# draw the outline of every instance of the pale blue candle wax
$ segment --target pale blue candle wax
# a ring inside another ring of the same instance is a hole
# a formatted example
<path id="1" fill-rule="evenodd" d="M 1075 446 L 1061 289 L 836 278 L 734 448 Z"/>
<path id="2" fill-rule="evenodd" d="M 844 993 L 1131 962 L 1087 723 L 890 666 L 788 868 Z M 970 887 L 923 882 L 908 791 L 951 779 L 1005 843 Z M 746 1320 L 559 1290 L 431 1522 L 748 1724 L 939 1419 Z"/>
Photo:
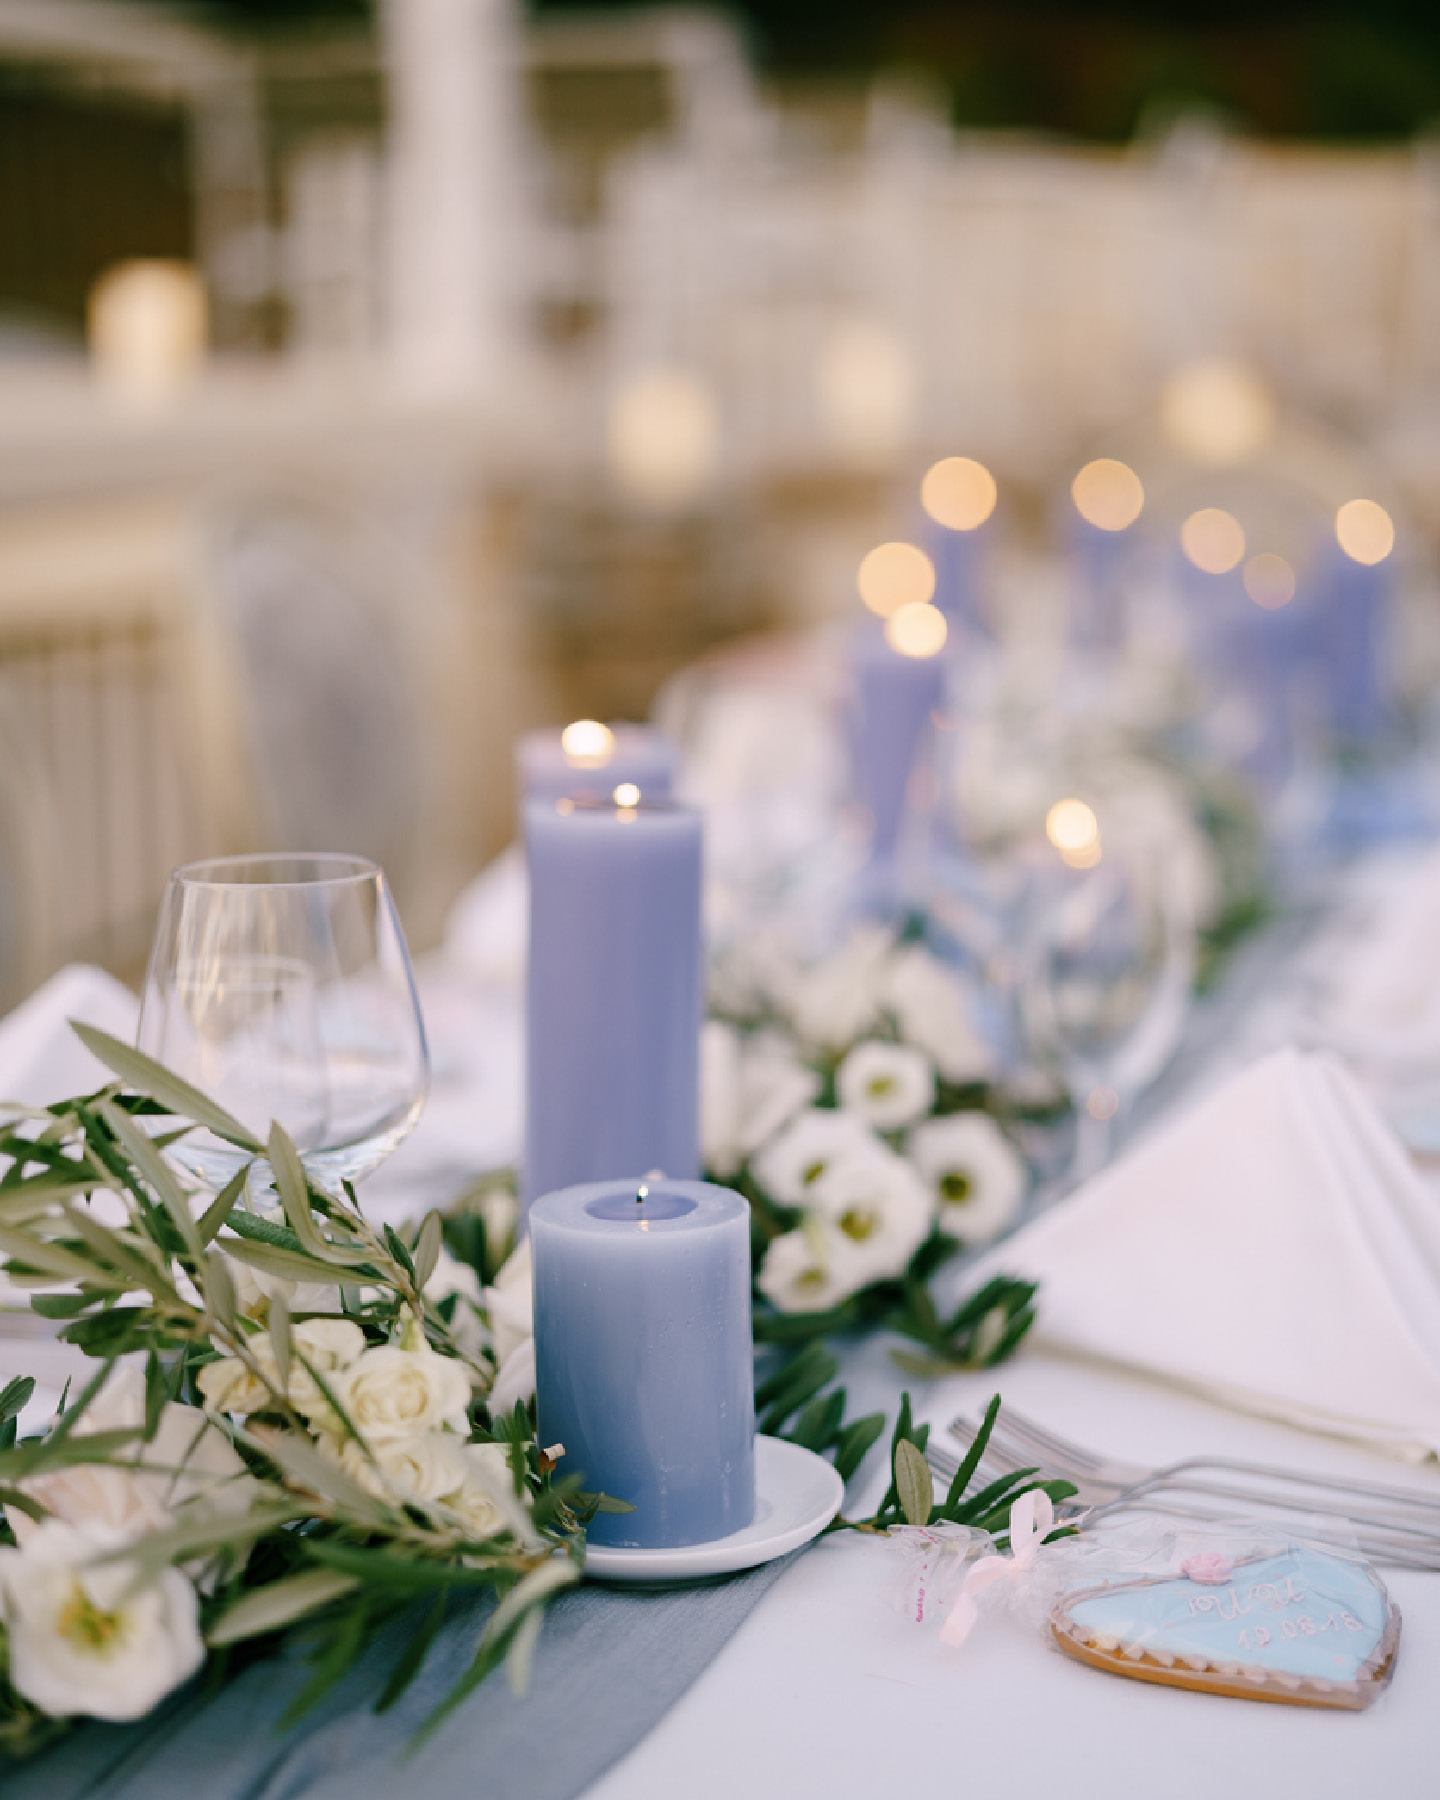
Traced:
<path id="1" fill-rule="evenodd" d="M 592 1183 L 545 1194 L 530 1209 L 540 1443 L 564 1445 L 560 1472 L 582 1475 L 584 1488 L 628 1502 L 634 1513 L 597 1513 L 588 1535 L 597 1544 L 654 1548 L 709 1542 L 750 1525 L 755 1502 L 749 1207 L 736 1192 L 707 1183 L 658 1180 Z"/>
<path id="2" fill-rule="evenodd" d="M 629 1177 L 655 1168 L 681 1180 L 698 1176 L 698 1050 L 702 1011 L 701 886 L 701 821 L 697 811 L 676 805 L 589 805 L 562 800 L 527 805 L 525 819 L 530 901 L 527 995 L 526 1121 L 523 1186 L 525 1200 L 581 1181 Z"/>
<path id="3" fill-rule="evenodd" d="M 651 727 L 618 723 L 610 728 L 611 743 L 594 756 L 567 754 L 560 729 L 535 730 L 524 734 L 515 745 L 516 775 L 522 803 L 531 800 L 611 800 L 616 787 L 628 784 L 637 787 L 643 800 L 662 800 L 671 797 L 678 761 L 678 748 L 671 739 Z"/>

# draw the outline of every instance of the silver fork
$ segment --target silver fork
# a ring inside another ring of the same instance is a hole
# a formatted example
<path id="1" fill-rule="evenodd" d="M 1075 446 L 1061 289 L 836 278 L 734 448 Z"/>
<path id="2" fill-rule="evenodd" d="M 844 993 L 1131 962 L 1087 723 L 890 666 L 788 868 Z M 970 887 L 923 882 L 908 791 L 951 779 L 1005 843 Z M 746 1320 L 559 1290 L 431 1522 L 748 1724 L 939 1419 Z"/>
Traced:
<path id="1" fill-rule="evenodd" d="M 1357 1506 L 1366 1510 L 1360 1516 L 1404 1534 L 1440 1541 L 1440 1493 L 1382 1483 L 1360 1483 L 1322 1474 L 1251 1461 L 1213 1456 L 1192 1457 L 1155 1469 L 1100 1456 L 1068 1441 L 1007 1408 L 997 1421 L 990 1447 L 1017 1466 L 1036 1461 L 1096 1493 L 1175 1487 L 1213 1497 L 1289 1507 L 1354 1520 Z M 964 1442 L 972 1441 L 977 1428 L 962 1418 L 952 1421 L 949 1430 Z M 1197 1479 L 1198 1472 L 1214 1472 L 1240 1479 L 1220 1482 Z"/>
<path id="2" fill-rule="evenodd" d="M 1283 1502 L 1243 1492 L 1240 1509 L 1228 1497 L 1187 1495 L 1182 1484 L 1172 1490 L 1140 1483 L 1124 1488 L 1087 1484 L 1083 1479 L 1076 1481 L 1077 1495 L 1057 1508 L 1057 1518 L 1080 1527 L 1112 1514 L 1140 1510 L 1191 1520 L 1214 1521 L 1236 1516 L 1245 1506 L 1298 1514 L 1305 1536 L 1343 1548 L 1357 1547 L 1372 1560 L 1388 1566 L 1430 1570 L 1440 1569 L 1440 1537 L 1396 1531 L 1388 1521 L 1332 1511 L 1337 1525 L 1330 1527 L 1314 1523 L 1315 1508 L 1296 1498 Z M 1003 1474 L 1037 1466 L 1034 1457 L 1016 1457 L 992 1446 L 993 1438 L 976 1472 L 983 1484 Z M 935 1473 L 949 1481 L 959 1466 L 960 1458 L 939 1446 L 927 1447 L 927 1459 Z M 1058 1475 L 1074 1481 L 1072 1474 L 1041 1459 L 1038 1471 L 1043 1478 Z M 976 1428 L 963 1420 L 957 1422 L 972 1439 Z"/>

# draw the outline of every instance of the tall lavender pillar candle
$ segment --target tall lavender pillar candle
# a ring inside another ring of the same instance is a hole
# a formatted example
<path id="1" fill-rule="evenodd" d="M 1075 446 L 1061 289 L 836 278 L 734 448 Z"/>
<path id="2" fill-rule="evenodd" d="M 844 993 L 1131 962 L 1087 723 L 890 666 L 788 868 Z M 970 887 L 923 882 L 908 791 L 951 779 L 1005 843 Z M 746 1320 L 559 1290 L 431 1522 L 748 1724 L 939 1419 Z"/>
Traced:
<path id="1" fill-rule="evenodd" d="M 586 1530 L 596 1544 L 650 1548 L 702 1543 L 728 1535 L 752 1523 L 755 1500 L 749 1208 L 739 1194 L 706 1183 L 658 1181 L 586 1184 L 544 1195 L 531 1208 L 538 1420 L 542 1443 L 564 1445 L 562 1472 L 580 1473 L 587 1491 L 602 1491 L 635 1507 L 631 1514 L 599 1513 Z"/>
<path id="2" fill-rule="evenodd" d="M 698 1052 L 702 999 L 700 814 L 671 804 L 585 804 L 564 800 L 528 804 L 525 819 L 530 896 L 530 925 L 527 979 L 527 1075 L 524 1192 L 526 1200 L 580 1181 L 641 1175 L 654 1168 L 680 1180 L 698 1175 Z"/>
<path id="3" fill-rule="evenodd" d="M 677 746 L 670 738 L 649 726 L 622 724 L 607 726 L 592 720 L 578 720 L 561 730 L 545 729 L 524 733 L 515 746 L 516 771 L 522 800 L 608 799 L 618 785 L 637 786 L 646 801 L 670 798 L 678 760 Z"/>
<path id="4" fill-rule="evenodd" d="M 879 623 L 865 622 L 852 636 L 849 659 L 851 683 L 850 731 L 854 791 L 871 816 L 873 855 L 881 860 L 893 854 L 903 818 L 908 779 L 931 729 L 931 713 L 939 706 L 944 694 L 944 666 L 939 656 L 911 657 L 892 650 Z"/>

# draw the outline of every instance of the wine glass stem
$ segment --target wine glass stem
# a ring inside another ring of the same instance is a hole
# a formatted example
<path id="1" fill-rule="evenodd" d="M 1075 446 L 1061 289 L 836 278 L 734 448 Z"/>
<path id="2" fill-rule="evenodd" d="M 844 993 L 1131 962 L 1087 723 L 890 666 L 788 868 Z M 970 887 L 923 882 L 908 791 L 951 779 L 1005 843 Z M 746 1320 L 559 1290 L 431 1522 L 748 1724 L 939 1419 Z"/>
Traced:
<path id="1" fill-rule="evenodd" d="M 1094 1117 L 1083 1101 L 1076 1112 L 1077 1122 L 1075 1151 L 1072 1166 L 1072 1184 L 1077 1185 L 1100 1171 L 1109 1161 L 1113 1128 L 1113 1117 Z"/>

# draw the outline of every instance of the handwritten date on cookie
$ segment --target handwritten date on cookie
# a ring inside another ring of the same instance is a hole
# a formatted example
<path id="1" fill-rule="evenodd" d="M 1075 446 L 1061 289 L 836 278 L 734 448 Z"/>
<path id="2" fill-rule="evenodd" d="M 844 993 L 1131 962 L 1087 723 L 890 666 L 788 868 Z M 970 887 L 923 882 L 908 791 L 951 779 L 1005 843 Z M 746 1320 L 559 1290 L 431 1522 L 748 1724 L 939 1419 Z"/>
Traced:
<path id="1" fill-rule="evenodd" d="M 1369 1705 L 1389 1680 L 1398 1644 L 1400 1617 L 1378 1577 L 1363 1564 L 1294 1545 L 1280 1552 L 1231 1564 L 1208 1556 L 1184 1567 L 1192 1572 L 1094 1587 L 1064 1597 L 1051 1611 L 1051 1630 L 1061 1650 L 1092 1666 L 1137 1679 L 1254 1700 L 1357 1710 Z"/>

